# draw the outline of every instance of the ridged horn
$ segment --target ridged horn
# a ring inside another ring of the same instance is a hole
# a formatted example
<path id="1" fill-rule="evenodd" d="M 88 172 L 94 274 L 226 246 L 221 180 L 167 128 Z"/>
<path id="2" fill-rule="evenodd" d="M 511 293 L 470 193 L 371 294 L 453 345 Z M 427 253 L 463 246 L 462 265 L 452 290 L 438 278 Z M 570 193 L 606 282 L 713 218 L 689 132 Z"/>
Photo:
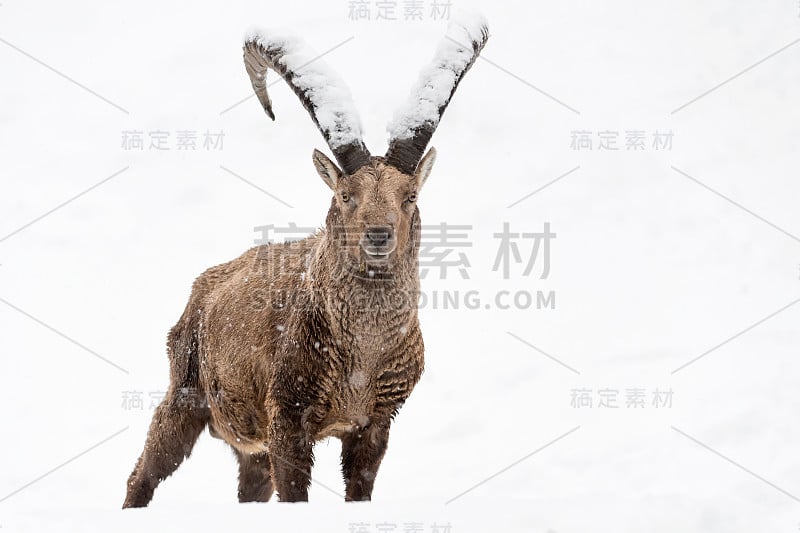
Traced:
<path id="1" fill-rule="evenodd" d="M 350 175 L 370 160 L 370 154 L 363 142 L 361 124 L 349 90 L 342 80 L 315 56 L 308 52 L 300 39 L 253 30 L 247 35 L 243 49 L 245 66 L 253 88 L 264 110 L 271 119 L 275 119 L 271 100 L 267 90 L 266 72 L 270 68 L 280 75 L 298 97 L 325 139 L 344 173 Z"/>

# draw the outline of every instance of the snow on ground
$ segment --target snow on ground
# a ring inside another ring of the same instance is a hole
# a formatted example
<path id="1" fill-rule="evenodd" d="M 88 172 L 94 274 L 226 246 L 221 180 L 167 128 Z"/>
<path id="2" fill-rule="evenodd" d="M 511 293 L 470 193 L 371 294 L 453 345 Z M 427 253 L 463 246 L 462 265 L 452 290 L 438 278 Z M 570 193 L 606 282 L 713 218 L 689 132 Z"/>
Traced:
<path id="1" fill-rule="evenodd" d="M 284 83 L 269 88 L 281 114 L 274 124 L 263 115 L 242 65 L 240 36 L 252 24 L 291 28 L 324 56 L 351 88 L 373 154 L 385 149 L 384 128 L 445 32 L 446 20 L 431 20 L 428 0 L 421 21 L 403 21 L 404 2 L 397 2 L 396 21 L 374 20 L 351 21 L 346 1 L 186 3 L 32 2 L 4 0 L 0 6 L 0 147 L 0 367 L 4 430 L 0 458 L 0 525 L 3 531 L 220 530 L 232 524 L 284 531 L 377 531 L 378 522 L 429 532 L 448 522 L 452 531 L 656 531 L 794 531 L 800 523 L 800 427 L 797 423 L 798 341 L 800 256 L 797 171 L 800 7 L 794 2 L 602 2 L 470 4 L 487 15 L 493 37 L 460 87 L 432 141 L 440 156 L 419 201 L 425 224 L 469 225 L 468 271 L 469 280 L 450 267 L 444 280 L 433 269 L 422 282 L 428 301 L 420 312 L 427 348 L 427 373 L 397 419 L 371 504 L 345 505 L 339 501 L 338 441 L 319 444 L 309 505 L 237 505 L 234 457 L 221 442 L 202 434 L 192 458 L 158 489 L 150 509 L 121 512 L 125 481 L 144 442 L 152 398 L 167 387 L 166 333 L 182 311 L 193 278 L 207 267 L 236 256 L 259 236 L 256 225 L 316 227 L 323 222 L 330 193 L 315 174 L 309 155 L 325 142 Z M 523 263 L 511 263 L 508 280 L 492 269 L 504 221 L 517 233 L 553 232 L 550 273 L 543 280 L 541 257 L 528 276 L 522 274 L 534 239 L 517 240 Z M 501 291 L 556 294 L 556 309 L 499 309 L 493 297 Z M 433 297 L 460 291 L 460 309 L 433 306 Z M 597 407 L 603 389 L 618 389 L 618 410 Z M 654 390 L 673 390 L 672 407 L 651 405 Z M 645 408 L 625 408 L 626 391 L 634 397 L 645 393 Z M 645 150 L 626 150 L 626 130 L 633 144 L 644 131 Z M 82 196 L 17 232 L 20 228 L 98 183 Z M 464 293 L 478 290 L 481 304 L 466 306 Z M 196 150 L 178 150 L 184 142 L 196 131 Z M 571 148 L 572 139 L 593 142 L 593 150 Z M 705 96 L 692 100 L 752 65 L 756 65 Z M 588 394 L 593 408 L 571 406 Z M 615 138 L 619 151 L 597 148 Z"/>

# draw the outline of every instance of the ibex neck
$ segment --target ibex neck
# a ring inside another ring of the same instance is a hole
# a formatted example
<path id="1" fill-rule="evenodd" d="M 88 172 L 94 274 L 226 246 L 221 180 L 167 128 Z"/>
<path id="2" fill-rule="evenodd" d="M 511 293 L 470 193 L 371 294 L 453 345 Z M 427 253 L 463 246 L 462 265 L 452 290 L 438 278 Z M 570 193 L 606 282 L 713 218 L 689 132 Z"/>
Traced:
<path id="1" fill-rule="evenodd" d="M 343 254 L 330 240 L 330 235 L 323 231 L 318 242 L 316 252 L 313 256 L 309 267 L 309 271 L 318 288 L 333 286 L 349 286 L 374 290 L 403 288 L 418 291 L 419 287 L 418 246 L 409 245 L 409 249 L 404 251 L 398 250 L 394 253 L 400 254 L 387 266 L 372 266 L 365 261 L 358 265 Z"/>
<path id="2" fill-rule="evenodd" d="M 319 302 L 331 328 L 343 338 L 350 338 L 353 342 L 373 344 L 388 332 L 406 329 L 416 322 L 419 293 L 419 275 L 416 255 L 399 257 L 390 269 L 370 271 L 369 267 L 362 268 L 347 263 L 347 258 L 340 257 L 337 249 L 323 237 L 309 267 L 315 294 L 323 296 Z"/>

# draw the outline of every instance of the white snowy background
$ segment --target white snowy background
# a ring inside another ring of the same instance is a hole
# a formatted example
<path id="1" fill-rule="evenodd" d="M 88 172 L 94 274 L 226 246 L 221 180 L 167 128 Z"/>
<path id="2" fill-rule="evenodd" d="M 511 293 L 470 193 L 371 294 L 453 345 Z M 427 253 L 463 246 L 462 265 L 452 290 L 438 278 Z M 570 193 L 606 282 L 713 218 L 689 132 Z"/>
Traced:
<path id="1" fill-rule="evenodd" d="M 800 225 L 797 145 L 800 140 L 800 5 L 794 0 L 636 2 L 632 1 L 500 2 L 474 4 L 489 20 L 492 38 L 456 95 L 432 141 L 440 156 L 419 201 L 424 223 L 471 224 L 470 279 L 431 272 L 422 283 L 425 293 L 480 291 L 481 309 L 424 307 L 420 314 L 427 350 L 426 373 L 396 421 L 371 504 L 343 504 L 337 441 L 319 443 L 310 504 L 237 504 L 235 459 L 226 445 L 204 433 L 188 461 L 160 486 L 149 509 L 121 512 L 126 478 L 141 450 L 152 411 L 148 393 L 167 389 L 166 333 L 182 312 L 194 276 L 253 245 L 255 225 L 321 225 L 331 194 L 312 169 L 311 149 L 328 148 L 295 97 L 282 82 L 270 88 L 277 120 L 270 123 L 254 96 L 231 108 L 252 93 L 241 59 L 241 36 L 252 24 L 290 28 L 321 53 L 340 45 L 323 58 L 350 85 L 373 154 L 386 150 L 386 126 L 445 32 L 447 22 L 430 18 L 431 0 L 424 0 L 424 20 L 404 21 L 402 0 L 392 21 L 374 20 L 350 20 L 347 0 L 290 2 L 52 2 L 2 0 L 0 11 L 0 399 L 0 528 L 4 531 L 226 531 L 236 526 L 274 531 L 377 531 L 378 522 L 396 524 L 396 531 L 439 531 L 790 532 L 800 527 L 799 321 Z M 504 221 L 513 231 L 540 232 L 547 221 L 555 233 L 549 277 L 524 276 L 518 263 L 507 281 L 492 269 Z M 500 290 L 556 292 L 556 309 L 484 309 Z M 620 389 L 619 410 L 597 408 L 597 389 Z M 596 131 L 620 131 L 619 151 L 597 150 Z M 571 131 L 593 131 L 594 150 L 571 149 Z M 178 130 L 198 131 L 197 151 L 176 150 Z M 625 150 L 625 130 L 646 131 L 646 150 Z M 157 130 L 171 132 L 167 151 L 149 150 L 148 133 Z M 627 388 L 646 389 L 646 408 L 625 408 Z M 673 390 L 672 408 L 654 408 L 650 395 L 655 388 Z M 673 131 L 672 150 L 653 150 L 651 136 L 654 131 Z M 144 131 L 142 151 L 121 147 L 124 130 Z M 573 389 L 594 390 L 593 408 L 571 406 Z M 223 149 L 202 149 L 204 131 L 224 132 Z M 142 410 L 123 406 L 126 390 L 144 393 Z M 231 171 L 286 203 L 247 185 Z"/>

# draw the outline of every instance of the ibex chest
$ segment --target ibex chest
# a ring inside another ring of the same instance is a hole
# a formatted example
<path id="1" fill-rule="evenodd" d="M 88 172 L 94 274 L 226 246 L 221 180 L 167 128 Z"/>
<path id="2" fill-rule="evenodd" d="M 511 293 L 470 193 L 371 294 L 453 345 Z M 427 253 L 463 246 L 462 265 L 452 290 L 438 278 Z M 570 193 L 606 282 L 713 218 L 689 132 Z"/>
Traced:
<path id="1" fill-rule="evenodd" d="M 308 406 L 307 419 L 313 419 L 316 437 L 337 436 L 365 425 L 370 420 L 390 417 L 404 401 L 418 379 L 422 366 L 422 346 L 417 317 L 416 291 L 391 283 L 368 286 L 357 284 L 333 287 L 311 330 L 324 332 L 323 349 L 315 359 L 320 372 L 315 378 L 319 397 Z"/>
<path id="2" fill-rule="evenodd" d="M 337 361 L 335 374 L 316 406 L 324 406 L 317 414 L 319 418 L 317 437 L 336 436 L 365 427 L 370 421 L 391 416 L 407 398 L 422 372 L 421 353 L 402 348 L 402 344 L 381 344 L 380 337 L 372 336 L 366 344 L 348 345 L 344 343 L 335 349 L 331 359 Z"/>

